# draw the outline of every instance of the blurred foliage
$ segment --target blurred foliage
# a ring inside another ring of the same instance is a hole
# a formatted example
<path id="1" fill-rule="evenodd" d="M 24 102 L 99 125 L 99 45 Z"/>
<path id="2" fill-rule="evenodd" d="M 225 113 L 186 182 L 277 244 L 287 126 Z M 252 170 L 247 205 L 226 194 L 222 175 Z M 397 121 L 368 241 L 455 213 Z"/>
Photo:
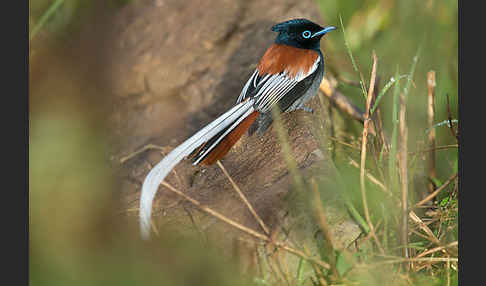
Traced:
<path id="1" fill-rule="evenodd" d="M 457 1 L 423 1 L 375 0 L 355 1 L 319 0 L 319 4 L 325 24 L 338 26 L 346 32 L 330 33 L 323 42 L 327 73 L 338 77 L 338 88 L 356 104 L 365 110 L 365 99 L 359 84 L 361 75 L 368 89 L 372 63 L 372 50 L 378 56 L 377 75 L 380 79 L 378 88 L 383 89 L 392 77 L 399 80 L 382 96 L 379 107 L 386 137 L 392 138 L 393 122 L 400 108 L 394 105 L 394 95 L 408 94 L 406 119 L 408 130 L 408 175 L 409 205 L 413 205 L 423 198 L 423 194 L 428 194 L 427 183 L 432 180 L 437 188 L 458 170 L 458 147 L 436 151 L 437 178 L 429 178 L 427 173 L 426 156 L 428 130 L 427 115 L 427 72 L 434 70 L 436 74 L 434 128 L 436 132 L 436 146 L 459 144 L 446 124 L 448 116 L 447 95 L 450 99 L 450 115 L 455 124 L 461 124 L 458 120 L 458 5 Z M 370 215 L 374 225 L 386 223 L 386 229 L 381 230 L 379 235 L 387 255 L 402 256 L 399 237 L 400 199 L 399 178 L 395 160 L 390 160 L 391 164 L 388 169 L 386 157 L 395 158 L 396 151 L 384 152 L 380 148 L 379 139 L 369 138 L 366 169 L 387 186 L 396 199 L 391 199 L 381 188 L 367 180 L 365 184 Z M 342 179 L 340 189 L 352 207 L 364 216 L 363 201 L 360 190 L 360 169 L 349 164 L 350 158 L 359 163 L 361 146 L 362 124 L 349 121 L 346 132 L 337 136 L 343 141 L 357 147 L 352 149 L 335 143 L 332 149 Z M 457 241 L 457 183 L 452 183 L 444 189 L 432 205 L 433 212 L 421 218 L 432 222 L 428 225 L 443 245 Z M 405 272 L 403 277 L 414 285 L 457 285 L 457 272 L 442 263 L 419 271 Z M 364 285 L 374 285 L 387 274 L 379 269 L 374 268 L 369 272 L 351 271 L 345 277 Z M 409 236 L 409 246 L 412 257 L 435 246 L 429 240 L 412 232 Z M 362 257 L 369 263 L 376 261 L 369 256 L 380 255 L 376 248 Z M 395 278 L 396 285 L 401 285 L 405 280 Z M 399 268 L 391 267 L 387 271 L 399 271 Z M 405 87 L 411 77 L 409 88 Z M 354 69 L 355 63 L 360 72 Z M 409 224 L 412 229 L 417 225 Z"/>
<path id="2" fill-rule="evenodd" d="M 30 40 L 41 30 L 51 36 L 60 37 L 65 36 L 69 37 L 73 32 L 87 21 L 89 21 L 89 17 L 94 14 L 94 9 L 98 8 L 96 1 L 92 0 L 29 0 L 29 28 Z M 105 0 L 103 5 L 106 5 L 114 10 L 137 0 Z"/>
<path id="3" fill-rule="evenodd" d="M 407 74 L 418 49 L 420 52 L 416 71 L 414 75 L 408 103 L 409 150 L 413 152 L 423 147 L 419 144 L 425 142 L 427 126 L 426 108 L 427 104 L 427 71 L 436 70 L 435 122 L 439 123 L 447 119 L 446 94 L 450 96 L 452 119 L 458 119 L 458 2 L 453 0 L 438 1 L 434 0 L 421 1 L 377 0 L 355 1 L 317 0 L 327 24 L 339 26 L 341 15 L 346 33 L 347 39 L 358 66 L 365 79 L 369 80 L 372 63 L 372 51 L 375 50 L 378 58 L 378 67 L 377 74 L 381 80 L 380 88 L 393 77 L 398 67 L 400 76 Z M 337 31 L 327 35 L 323 42 L 327 71 L 342 79 L 358 82 L 360 77 L 354 71 L 345 47 L 342 32 Z M 439 151 L 445 156 L 438 156 L 437 168 L 440 175 L 444 179 L 454 168 L 453 160 L 457 157 L 457 149 Z M 389 91 L 380 102 L 385 130 L 391 132 L 392 104 L 391 92 Z M 359 89 L 340 81 L 340 89 L 356 104 L 364 109 L 365 101 Z M 455 143 L 447 126 L 436 128 L 438 145 L 446 145 Z M 351 122 L 349 131 L 353 134 L 360 134 L 361 128 L 359 124 Z"/>
<path id="4" fill-rule="evenodd" d="M 31 285 L 236 285 L 252 285 L 251 279 L 240 275 L 234 262 L 227 256 L 222 256 L 219 248 L 206 244 L 202 246 L 200 239 L 166 232 L 149 243 L 141 241 L 138 234 L 138 221 L 125 217 L 126 210 L 121 211 L 119 186 L 113 173 L 113 167 L 109 162 L 108 128 L 105 124 L 106 95 L 96 84 L 96 79 L 89 65 L 82 66 L 78 59 L 73 59 L 66 41 L 76 37 L 76 32 L 83 23 L 83 19 L 94 13 L 91 1 L 30 1 L 30 32 L 51 7 L 50 13 L 31 43 L 37 47 L 37 53 L 30 52 L 29 137 L 29 279 Z M 112 1 L 110 7 L 114 9 L 130 1 Z"/>
<path id="5" fill-rule="evenodd" d="M 120 210 L 119 188 L 108 159 L 109 153 L 106 136 L 107 130 L 100 113 L 105 109 L 99 106 L 100 101 L 94 102 L 87 99 L 84 92 L 89 92 L 96 96 L 103 96 L 95 89 L 85 88 L 89 84 L 81 79 L 78 73 L 62 69 L 52 62 L 49 68 L 50 76 L 42 78 L 42 83 L 35 82 L 31 91 L 29 154 L 29 274 L 30 285 L 251 285 L 251 280 L 240 275 L 233 261 L 222 255 L 218 248 L 208 245 L 202 246 L 200 240 L 165 232 L 148 244 L 140 240 L 137 221 L 128 219 Z"/>

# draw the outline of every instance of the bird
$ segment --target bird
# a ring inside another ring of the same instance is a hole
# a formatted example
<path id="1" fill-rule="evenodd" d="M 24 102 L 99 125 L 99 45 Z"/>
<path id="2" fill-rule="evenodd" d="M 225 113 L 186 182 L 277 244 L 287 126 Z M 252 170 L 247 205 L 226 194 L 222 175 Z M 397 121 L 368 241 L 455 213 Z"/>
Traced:
<path id="1" fill-rule="evenodd" d="M 274 43 L 270 45 L 264 53 L 252 74 L 243 86 L 234 106 L 211 122 L 170 152 L 157 164 L 150 171 L 143 182 L 140 200 L 139 219 L 141 235 L 144 240 L 150 238 L 150 226 L 152 203 L 159 186 L 171 170 L 182 160 L 186 158 L 192 159 L 193 165 L 211 165 L 224 157 L 245 132 L 263 134 L 272 123 L 272 108 L 278 108 L 278 112 L 288 112 L 299 109 L 313 112 L 303 105 L 317 93 L 324 74 L 324 59 L 320 47 L 321 38 L 327 33 L 336 29 L 335 25 L 323 27 L 307 19 L 299 18 L 285 21 L 272 26 L 271 30 L 277 33 Z"/>

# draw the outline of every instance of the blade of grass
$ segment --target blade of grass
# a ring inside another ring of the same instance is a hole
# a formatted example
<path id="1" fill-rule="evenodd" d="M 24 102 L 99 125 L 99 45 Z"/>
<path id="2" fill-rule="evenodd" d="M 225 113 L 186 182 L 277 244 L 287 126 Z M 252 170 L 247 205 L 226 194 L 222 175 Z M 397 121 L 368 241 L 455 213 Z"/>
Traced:
<path id="1" fill-rule="evenodd" d="M 458 121 L 457 119 L 447 120 L 449 119 L 442 121 L 433 125 L 431 128 L 427 128 L 425 131 L 426 134 L 430 132 L 433 129 L 441 126 L 446 125 L 450 128 L 451 127 L 451 123 L 458 123 Z"/>
<path id="2" fill-rule="evenodd" d="M 366 98 L 367 94 L 366 89 L 365 87 L 362 73 L 360 72 L 358 68 L 353 55 L 349 46 L 346 35 L 345 30 L 342 19 L 341 14 L 339 15 L 340 23 L 342 28 L 344 41 L 346 49 L 352 62 L 353 67 L 355 71 L 359 74 L 360 78 L 360 84 L 362 91 L 364 97 Z"/>
<path id="3" fill-rule="evenodd" d="M 383 244 L 385 249 L 388 249 L 388 217 L 385 211 L 385 207 L 383 203 L 381 205 L 383 220 L 384 218 L 383 233 L 383 240 L 382 238 Z"/>
<path id="4" fill-rule="evenodd" d="M 65 0 L 55 0 L 51 5 L 43 14 L 36 25 L 34 27 L 31 32 L 30 36 L 30 40 L 34 39 L 33 38 L 37 33 L 43 26 L 47 21 L 58 9 L 64 1 Z"/>
<path id="5" fill-rule="evenodd" d="M 381 100 L 387 91 L 399 80 L 403 78 L 407 77 L 407 75 L 401 75 L 396 79 L 395 77 L 391 77 L 390 79 L 380 92 L 376 99 L 374 104 L 370 112 L 370 114 L 373 114 L 377 108 Z"/>
<path id="6" fill-rule="evenodd" d="M 397 141 L 398 135 L 398 126 L 399 118 L 398 120 L 399 105 L 400 85 L 399 81 L 396 82 L 394 92 L 393 99 L 392 122 L 392 138 L 390 144 L 391 144 L 389 160 L 388 168 L 390 181 L 390 189 L 394 190 L 398 190 L 398 184 L 396 170 Z M 405 99 L 405 104 L 406 104 L 408 95 L 418 60 L 420 54 L 421 48 L 419 47 L 415 56 L 414 56 L 406 84 L 403 91 Z M 396 77 L 399 78 L 399 68 L 397 65 Z"/>
<path id="7" fill-rule="evenodd" d="M 408 128 L 406 122 L 406 110 L 405 95 L 402 93 L 400 96 L 400 110 L 399 123 L 400 139 L 399 162 L 399 167 L 401 186 L 401 213 L 402 217 L 401 226 L 401 244 L 404 246 L 408 245 L 408 166 L 407 162 L 408 156 L 407 148 L 408 136 Z M 407 247 L 403 247 L 403 257 L 408 258 L 409 256 L 409 250 Z M 410 263 L 403 265 L 410 267 Z"/>
<path id="8" fill-rule="evenodd" d="M 353 217 L 365 232 L 367 234 L 369 234 L 370 230 L 370 229 L 366 221 L 357 210 L 348 198 L 346 201 L 345 199 L 345 204 L 352 217 Z"/>
<path id="9" fill-rule="evenodd" d="M 407 102 L 408 96 L 410 89 L 411 83 L 412 85 L 413 78 L 416 68 L 417 63 L 421 52 L 421 47 L 419 47 L 416 54 L 413 59 L 412 62 L 411 68 L 408 77 L 408 79 L 403 91 L 405 99 L 405 103 Z"/>
<path id="10" fill-rule="evenodd" d="M 298 171 L 297 164 L 292 154 L 290 145 L 289 144 L 286 132 L 283 125 L 280 113 L 277 106 L 272 109 L 272 116 L 274 119 L 274 125 L 276 129 L 278 136 L 280 144 L 281 142 L 282 151 L 284 158 L 289 169 L 289 171 L 293 178 L 295 185 L 298 190 L 304 190 L 305 188 L 304 182 Z"/>
<path id="11" fill-rule="evenodd" d="M 396 170 L 397 139 L 398 137 L 398 119 L 399 101 L 400 87 L 400 83 L 398 80 L 395 85 L 393 97 L 392 112 L 392 134 L 390 144 L 390 150 L 388 166 L 388 174 L 389 180 L 390 190 L 396 190 L 398 186 Z M 399 78 L 399 68 L 397 65 L 396 77 Z"/>
<path id="12" fill-rule="evenodd" d="M 399 164 L 401 199 L 401 211 L 400 236 L 401 244 L 406 246 L 408 243 L 408 216 L 409 212 L 408 205 L 408 176 L 407 153 L 408 129 L 406 123 L 406 107 L 408 95 L 415 71 L 421 49 L 419 47 L 417 52 L 413 59 L 408 79 L 403 91 L 399 97 L 399 118 L 398 127 L 400 136 Z M 405 246 L 403 249 L 403 254 L 404 258 L 409 258 L 409 249 Z M 410 263 L 404 265 L 409 267 L 412 267 Z"/>
<path id="13" fill-rule="evenodd" d="M 303 267 L 305 260 L 302 258 L 300 258 L 298 264 L 296 277 L 298 285 L 303 285 L 303 280 L 302 278 L 303 274 Z"/>

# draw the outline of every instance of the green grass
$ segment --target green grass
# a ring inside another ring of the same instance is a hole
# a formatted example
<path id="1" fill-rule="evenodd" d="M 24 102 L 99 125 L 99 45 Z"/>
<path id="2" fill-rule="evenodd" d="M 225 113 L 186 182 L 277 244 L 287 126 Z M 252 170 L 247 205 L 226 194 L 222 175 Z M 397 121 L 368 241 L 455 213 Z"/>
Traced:
<path id="1" fill-rule="evenodd" d="M 49 7 L 42 15 L 39 19 L 37 23 L 34 27 L 30 33 L 30 41 L 45 24 L 49 18 L 53 16 L 53 15 L 59 8 L 62 4 L 63 4 L 64 0 L 55 0 Z"/>
<path id="2" fill-rule="evenodd" d="M 423 156 L 411 155 L 426 148 L 428 127 L 426 110 L 427 94 L 426 73 L 430 70 L 435 70 L 437 75 L 435 128 L 437 132 L 436 145 L 441 146 L 458 144 L 448 128 L 446 98 L 448 92 L 451 96 L 451 117 L 457 125 L 457 3 L 453 1 L 392 1 L 318 1 L 324 18 L 329 25 L 340 23 L 343 34 L 330 34 L 323 47 L 328 64 L 328 73 L 339 78 L 360 82 L 360 88 L 341 85 L 340 90 L 364 109 L 366 93 L 369 83 L 363 78 L 369 76 L 371 69 L 371 51 L 375 50 L 378 57 L 378 75 L 382 78 L 394 78 L 380 85 L 380 92 L 371 110 L 372 114 L 380 107 L 386 135 L 389 139 L 390 149 L 387 154 L 380 139 L 371 139 L 370 145 L 378 148 L 368 148 L 370 158 L 366 161 L 366 168 L 386 185 L 394 195 L 394 199 L 381 195 L 374 184 L 367 184 L 368 199 L 371 203 L 370 209 L 373 225 L 385 221 L 378 234 L 388 256 L 402 256 L 400 251 L 404 246 L 399 243 L 399 228 L 400 214 L 395 210 L 400 208 L 400 178 L 397 165 L 397 158 L 400 135 L 398 129 L 400 107 L 399 100 L 400 93 L 405 96 L 407 106 L 408 148 L 411 153 L 408 160 L 409 191 L 411 195 L 407 204 L 414 205 L 418 200 L 418 192 L 426 190 L 426 184 L 417 179 L 421 177 L 434 181 L 438 188 L 448 177 L 457 172 L 457 148 L 449 148 L 444 151 L 436 151 L 437 178 L 427 178 L 426 165 Z M 457 198 L 453 182 L 441 192 L 433 206 L 435 212 L 430 218 L 422 213 L 421 220 L 437 220 L 427 226 L 440 241 L 439 245 L 417 234 L 424 234 L 409 219 L 409 226 L 416 232 L 409 234 L 409 247 L 412 251 L 411 257 L 416 257 L 427 249 L 457 241 Z M 401 273 L 415 285 L 446 285 L 447 281 L 453 285 L 457 285 L 457 273 L 454 267 L 441 262 L 424 269 L 404 269 L 398 263 L 389 269 Z M 346 154 L 341 154 L 335 162 L 343 177 L 347 177 L 347 185 L 353 206 L 359 206 L 359 170 L 347 167 L 347 157 L 355 158 L 359 163 L 359 152 L 344 149 Z M 363 285 L 368 285 L 362 276 L 349 274 L 341 277 Z M 379 253 L 374 245 L 371 255 L 365 256 L 364 263 L 374 263 Z M 348 136 L 360 137 L 360 128 L 348 128 Z M 382 277 L 383 273 L 378 269 L 371 269 L 367 274 L 375 277 Z M 444 257 L 444 253 L 436 252 L 424 257 Z M 404 67 L 408 70 L 408 74 L 400 74 Z M 397 278 L 397 286 L 405 281 Z M 378 6 L 381 10 L 379 14 L 374 13 Z M 391 96 L 385 95 L 393 88 Z M 358 211 L 363 215 L 363 210 L 358 207 Z"/>

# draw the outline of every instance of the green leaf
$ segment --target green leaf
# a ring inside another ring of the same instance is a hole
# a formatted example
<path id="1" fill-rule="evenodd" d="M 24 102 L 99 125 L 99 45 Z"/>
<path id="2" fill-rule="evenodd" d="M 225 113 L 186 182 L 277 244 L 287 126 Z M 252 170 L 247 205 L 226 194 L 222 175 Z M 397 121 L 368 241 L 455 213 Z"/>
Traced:
<path id="1" fill-rule="evenodd" d="M 440 206 L 442 207 L 446 206 L 449 201 L 449 197 L 447 197 L 443 198 L 440 202 Z"/>
<path id="2" fill-rule="evenodd" d="M 443 121 L 442 121 L 433 125 L 433 126 L 425 130 L 425 134 L 428 134 L 430 131 L 431 130 L 438 127 L 446 125 L 450 128 L 451 127 L 450 124 L 449 120 L 445 120 Z M 458 121 L 457 119 L 453 119 L 452 118 L 451 123 L 458 123 Z"/>
<path id="3" fill-rule="evenodd" d="M 336 264 L 336 269 L 339 275 L 342 276 L 348 271 L 352 268 L 352 264 L 346 260 L 346 259 L 342 252 L 337 251 Z"/>
<path id="4" fill-rule="evenodd" d="M 303 277 L 303 271 L 305 260 L 302 258 L 300 258 L 297 270 L 297 277 L 298 285 L 303 285 L 304 280 Z"/>
<path id="5" fill-rule="evenodd" d="M 434 184 L 436 187 L 439 187 L 443 184 L 442 181 L 435 177 L 430 177 L 430 179 Z"/>

